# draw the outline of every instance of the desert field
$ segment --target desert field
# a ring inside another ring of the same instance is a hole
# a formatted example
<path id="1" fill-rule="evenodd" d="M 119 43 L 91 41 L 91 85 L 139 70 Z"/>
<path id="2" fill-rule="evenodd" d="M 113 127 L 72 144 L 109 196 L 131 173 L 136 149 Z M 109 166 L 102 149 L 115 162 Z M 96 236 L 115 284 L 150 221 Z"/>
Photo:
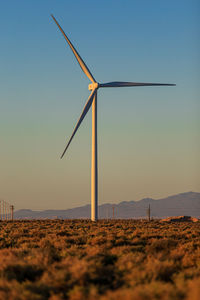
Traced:
<path id="1" fill-rule="evenodd" d="M 57 300 L 66 299 L 77 300 L 81 299 L 110 300 L 126 299 L 143 300 L 153 299 L 174 300 L 198 300 L 200 296 L 200 222 L 194 223 L 187 222 L 171 223 L 162 223 L 158 221 L 124 220 L 103 220 L 93 223 L 88 220 L 40 220 L 30 221 L 0 221 L 0 299 L 38 300 L 45 299 Z"/>

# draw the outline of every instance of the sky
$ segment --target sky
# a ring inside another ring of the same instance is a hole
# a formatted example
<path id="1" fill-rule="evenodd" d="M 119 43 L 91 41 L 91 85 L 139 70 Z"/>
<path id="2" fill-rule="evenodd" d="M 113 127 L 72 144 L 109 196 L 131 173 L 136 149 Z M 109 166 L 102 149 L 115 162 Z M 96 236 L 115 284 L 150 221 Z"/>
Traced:
<path id="1" fill-rule="evenodd" d="M 200 6 L 197 0 L 170 0 L 166 1 L 154 0 L 109 0 L 94 1 L 86 0 L 61 1 L 51 0 L 28 0 L 13 1 L 0 1 L 0 67 L 0 140 L 0 198 L 14 205 L 16 209 L 26 208 L 33 209 L 65 209 L 90 204 L 91 130 L 91 110 L 87 115 L 72 142 L 64 158 L 60 158 L 89 94 L 88 87 L 89 81 L 80 68 L 73 55 L 50 15 L 54 14 L 98 82 L 123 81 L 177 83 L 177 87 L 145 87 L 98 90 L 98 151 L 99 173 L 99 204 L 135 200 L 147 197 L 158 199 L 173 194 L 191 191 L 200 192 L 200 147 L 199 94 L 200 64 L 199 19 Z"/>

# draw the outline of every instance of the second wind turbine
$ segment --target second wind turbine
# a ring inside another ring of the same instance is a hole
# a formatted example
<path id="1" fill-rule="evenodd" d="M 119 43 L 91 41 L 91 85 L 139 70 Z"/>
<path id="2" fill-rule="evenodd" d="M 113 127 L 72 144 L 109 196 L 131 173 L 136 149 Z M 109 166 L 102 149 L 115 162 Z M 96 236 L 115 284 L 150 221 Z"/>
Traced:
<path id="1" fill-rule="evenodd" d="M 97 146 L 97 91 L 99 88 L 118 87 L 131 87 L 142 86 L 174 86 L 175 84 L 151 83 L 127 82 L 118 82 L 118 81 L 106 83 L 98 83 L 94 78 L 90 71 L 84 62 L 59 24 L 53 15 L 51 15 L 70 47 L 78 62 L 81 68 L 85 74 L 91 82 L 88 87 L 91 92 L 78 121 L 61 157 L 62 158 L 70 144 L 76 132 L 81 124 L 83 120 L 92 105 L 92 146 L 91 169 L 91 221 L 98 221 L 98 169 Z"/>

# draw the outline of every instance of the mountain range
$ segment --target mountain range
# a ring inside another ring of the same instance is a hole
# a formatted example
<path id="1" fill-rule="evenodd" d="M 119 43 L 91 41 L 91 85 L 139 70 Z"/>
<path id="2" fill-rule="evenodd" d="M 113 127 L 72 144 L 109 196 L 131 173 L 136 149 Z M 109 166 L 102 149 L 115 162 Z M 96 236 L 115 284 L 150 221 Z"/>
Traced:
<path id="1" fill-rule="evenodd" d="M 170 196 L 169 197 L 156 200 L 151 198 L 145 198 L 138 201 L 124 201 L 117 204 L 110 204 L 110 203 L 99 205 L 99 218 L 103 219 L 106 218 L 117 218 L 122 219 L 139 218 L 143 218 L 147 216 L 147 210 L 150 205 L 150 211 L 151 217 L 156 218 L 160 218 L 174 216 L 191 216 L 199 218 L 200 216 L 200 193 L 192 192 L 188 192 L 186 193 L 182 193 Z M 91 206 L 89 205 L 79 207 L 70 209 L 62 210 L 45 210 L 39 211 L 27 209 L 23 209 L 15 211 L 14 216 L 15 219 L 47 219 L 45 218 L 53 219 L 57 218 L 68 219 L 90 218 L 90 212 Z"/>

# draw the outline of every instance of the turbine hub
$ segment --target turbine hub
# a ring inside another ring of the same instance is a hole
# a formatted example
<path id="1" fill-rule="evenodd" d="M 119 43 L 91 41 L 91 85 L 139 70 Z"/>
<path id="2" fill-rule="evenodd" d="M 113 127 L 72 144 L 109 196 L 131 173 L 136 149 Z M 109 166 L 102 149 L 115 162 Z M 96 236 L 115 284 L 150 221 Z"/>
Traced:
<path id="1" fill-rule="evenodd" d="M 98 89 L 99 85 L 97 82 L 94 82 L 88 85 L 88 90 L 91 90 Z"/>

